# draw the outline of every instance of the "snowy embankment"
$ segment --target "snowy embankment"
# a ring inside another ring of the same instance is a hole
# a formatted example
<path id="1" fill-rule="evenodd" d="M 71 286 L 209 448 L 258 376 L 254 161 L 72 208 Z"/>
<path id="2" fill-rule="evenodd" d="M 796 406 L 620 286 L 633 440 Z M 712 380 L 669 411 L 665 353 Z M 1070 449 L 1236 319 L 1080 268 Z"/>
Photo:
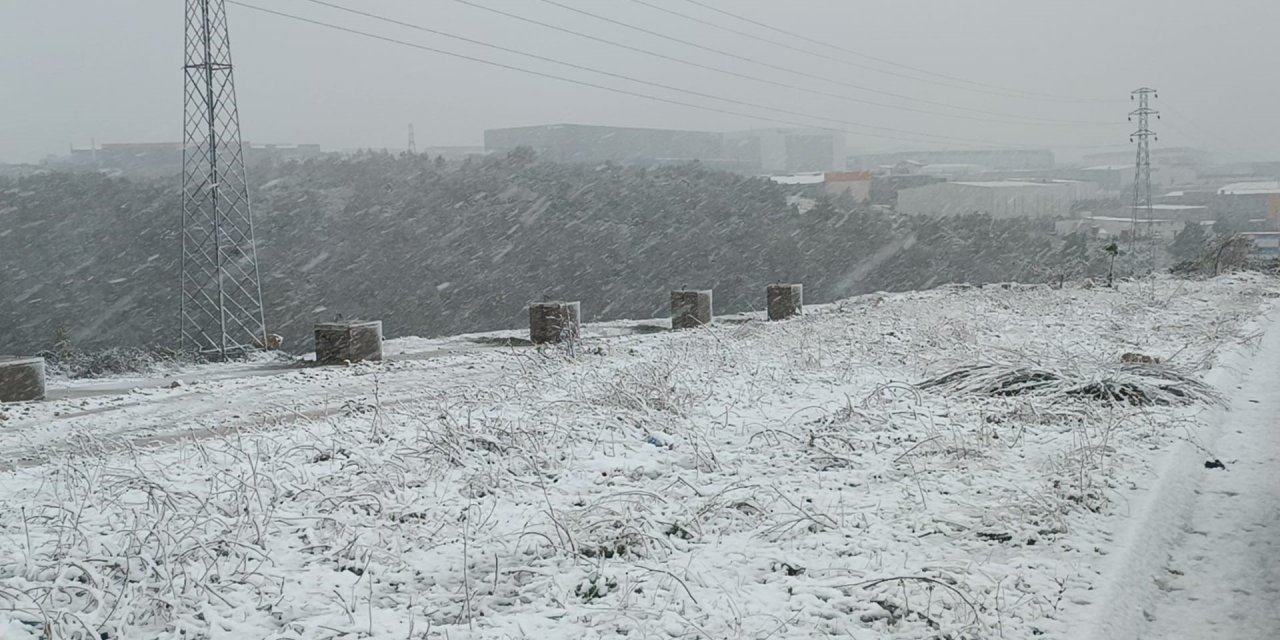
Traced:
<path id="1" fill-rule="evenodd" d="M 488 348 L 456 353 L 466 341 L 391 341 L 389 363 L 216 380 L 218 367 L 190 371 L 181 387 L 0 409 L 0 445 L 17 468 L 0 475 L 0 638 L 810 638 L 1070 637 L 1095 618 L 1112 586 L 1131 503 L 1176 444 L 1199 442 L 1218 393 L 1197 383 L 1222 354 L 1246 354 L 1270 320 L 1262 317 L 1280 285 L 1258 276 L 1232 276 L 1204 282 L 1125 283 L 1119 290 L 1000 286 L 858 297 L 783 323 L 733 322 L 688 332 L 589 338 L 572 349 Z M 1126 351 L 1160 357 L 1164 365 L 1120 365 Z"/>

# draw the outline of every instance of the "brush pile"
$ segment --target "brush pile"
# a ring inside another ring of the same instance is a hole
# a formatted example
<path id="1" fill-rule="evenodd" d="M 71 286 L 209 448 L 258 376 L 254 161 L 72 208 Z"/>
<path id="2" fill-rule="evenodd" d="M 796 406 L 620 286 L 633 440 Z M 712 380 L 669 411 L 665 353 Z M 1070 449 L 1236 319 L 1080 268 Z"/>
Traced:
<path id="1" fill-rule="evenodd" d="M 1111 405 L 1122 404 L 1137 406 L 1161 405 L 1168 406 L 1221 403 L 1221 396 L 1209 385 L 1171 366 L 1152 363 L 1124 363 L 1116 365 L 1051 368 L 1040 364 L 996 363 L 980 363 L 959 367 L 945 374 L 916 384 L 919 389 L 933 389 L 957 393 L 1000 397 L 1027 396 L 1067 399 L 1085 399 Z"/>

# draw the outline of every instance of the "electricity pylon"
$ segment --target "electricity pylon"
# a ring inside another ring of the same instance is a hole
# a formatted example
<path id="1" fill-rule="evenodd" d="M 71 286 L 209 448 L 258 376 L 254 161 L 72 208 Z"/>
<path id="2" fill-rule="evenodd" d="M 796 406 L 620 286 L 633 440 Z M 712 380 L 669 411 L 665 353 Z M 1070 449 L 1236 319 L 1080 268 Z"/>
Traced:
<path id="1" fill-rule="evenodd" d="M 181 349 L 215 359 L 234 357 L 266 344 L 266 329 L 249 197 L 247 185 L 224 0 L 186 0 L 181 299 Z"/>
<path id="2" fill-rule="evenodd" d="M 1143 87 L 1131 92 L 1131 99 L 1136 99 L 1139 107 L 1129 114 L 1129 121 L 1137 117 L 1138 129 L 1130 135 L 1130 142 L 1137 142 L 1137 154 L 1135 166 L 1135 174 L 1130 247 L 1133 254 L 1138 238 L 1138 222 L 1140 213 L 1145 215 L 1148 236 L 1153 234 L 1153 219 L 1150 155 L 1149 141 L 1153 139 L 1158 140 L 1157 136 L 1149 127 L 1149 118 L 1153 115 L 1159 118 L 1159 112 L 1149 107 L 1150 98 L 1159 96 L 1155 89 Z M 1147 239 L 1154 243 L 1154 238 Z"/>

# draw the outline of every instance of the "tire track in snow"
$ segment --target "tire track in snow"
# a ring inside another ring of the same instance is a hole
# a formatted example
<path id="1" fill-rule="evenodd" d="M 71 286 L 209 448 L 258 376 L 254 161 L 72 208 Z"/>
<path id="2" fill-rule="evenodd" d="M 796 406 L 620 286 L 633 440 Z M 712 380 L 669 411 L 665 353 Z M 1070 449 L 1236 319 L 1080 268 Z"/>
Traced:
<path id="1" fill-rule="evenodd" d="M 1148 627 L 1140 637 L 1152 639 L 1193 638 L 1199 640 L 1254 640 L 1280 636 L 1280 392 L 1280 322 L 1267 333 L 1240 390 L 1234 393 L 1214 454 L 1226 465 L 1226 469 L 1206 469 L 1190 514 L 1180 528 L 1181 544 L 1172 551 L 1164 574 L 1151 577 L 1162 593 L 1153 611 L 1147 611 Z"/>

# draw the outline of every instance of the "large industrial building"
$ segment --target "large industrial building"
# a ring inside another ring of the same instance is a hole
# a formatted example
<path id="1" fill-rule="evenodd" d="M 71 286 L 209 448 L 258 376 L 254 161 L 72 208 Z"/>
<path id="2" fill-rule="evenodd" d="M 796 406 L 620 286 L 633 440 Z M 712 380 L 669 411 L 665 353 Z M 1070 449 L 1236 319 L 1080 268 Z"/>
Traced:
<path id="1" fill-rule="evenodd" d="M 522 146 L 530 147 L 541 156 L 554 161 L 572 163 L 598 163 L 609 162 L 637 166 L 678 164 L 696 161 L 712 167 L 747 173 L 780 173 L 810 171 L 840 171 L 845 167 L 845 141 L 842 134 L 823 130 L 789 129 L 763 129 L 728 133 L 566 124 L 559 124 L 485 130 L 485 151 L 491 153 L 503 153 Z"/>
<path id="2" fill-rule="evenodd" d="M 896 210 L 902 213 L 938 216 L 984 213 L 999 218 L 1030 217 L 1064 217 L 1069 215 L 1073 196 L 1073 186 L 1066 182 L 998 181 L 972 182 L 945 182 L 905 189 L 898 192 Z"/>

